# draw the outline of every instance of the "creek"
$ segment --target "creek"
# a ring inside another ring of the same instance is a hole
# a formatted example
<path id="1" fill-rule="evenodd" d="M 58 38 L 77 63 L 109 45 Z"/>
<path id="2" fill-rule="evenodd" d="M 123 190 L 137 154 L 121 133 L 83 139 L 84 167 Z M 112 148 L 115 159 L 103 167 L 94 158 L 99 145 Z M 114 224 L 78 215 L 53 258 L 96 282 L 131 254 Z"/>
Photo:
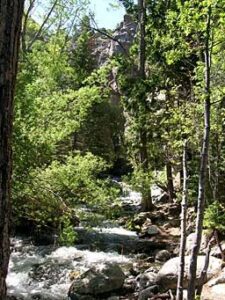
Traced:
<path id="1" fill-rule="evenodd" d="M 139 239 L 136 233 L 125 229 L 121 227 L 115 222 L 106 222 L 90 231 L 82 227 L 76 228 L 79 239 L 79 244 L 74 247 L 61 247 L 54 245 L 34 245 L 30 238 L 15 237 L 11 239 L 12 252 L 9 267 L 9 273 L 7 278 L 8 294 L 18 300 L 61 300 L 68 299 L 67 294 L 72 281 L 71 280 L 94 265 L 111 262 L 119 264 L 125 270 L 131 267 L 135 261 L 134 246 L 138 244 Z M 124 205 L 131 211 L 135 212 L 140 206 L 141 197 L 139 193 L 127 189 L 125 194 L 121 199 Z"/>

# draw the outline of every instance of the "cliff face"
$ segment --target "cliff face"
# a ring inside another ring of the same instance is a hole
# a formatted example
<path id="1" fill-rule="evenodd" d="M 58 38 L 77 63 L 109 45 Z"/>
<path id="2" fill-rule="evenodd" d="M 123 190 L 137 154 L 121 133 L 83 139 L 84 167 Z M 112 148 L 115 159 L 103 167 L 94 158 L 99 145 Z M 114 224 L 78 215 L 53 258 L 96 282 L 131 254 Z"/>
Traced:
<path id="1" fill-rule="evenodd" d="M 124 15 L 124 19 L 112 34 L 111 38 L 110 38 L 103 34 L 99 33 L 96 35 L 93 50 L 93 56 L 95 57 L 97 64 L 99 67 L 103 65 L 108 59 L 114 55 L 121 53 L 125 53 L 128 51 L 134 40 L 137 28 L 137 25 L 132 19 L 129 15 Z"/>
<path id="2" fill-rule="evenodd" d="M 112 172 L 118 174 L 126 168 L 124 139 L 125 121 L 123 110 L 120 99 L 121 97 L 117 82 L 117 69 L 112 67 L 108 80 L 108 84 L 111 90 L 108 103 L 103 103 L 95 106 L 93 113 L 94 119 L 96 120 L 94 124 L 91 122 L 89 123 L 77 133 L 74 139 L 74 149 L 78 149 L 84 151 L 90 151 L 95 154 L 102 157 L 114 165 Z M 126 15 L 125 14 L 124 19 L 112 34 L 108 35 L 104 30 L 100 30 L 94 33 L 90 45 L 91 50 L 95 63 L 95 68 L 97 69 L 104 65 L 113 55 L 127 53 L 134 40 L 136 33 L 137 26 L 130 16 Z"/>

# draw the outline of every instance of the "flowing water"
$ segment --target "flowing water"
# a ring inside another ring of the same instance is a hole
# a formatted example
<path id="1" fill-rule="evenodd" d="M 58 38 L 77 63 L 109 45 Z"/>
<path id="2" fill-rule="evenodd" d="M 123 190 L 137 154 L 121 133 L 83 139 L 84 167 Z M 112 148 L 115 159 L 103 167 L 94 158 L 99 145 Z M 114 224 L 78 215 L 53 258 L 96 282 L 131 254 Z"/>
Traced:
<path id="1" fill-rule="evenodd" d="M 33 245 L 30 239 L 14 238 L 11 240 L 12 246 L 12 251 L 9 268 L 9 273 L 7 278 L 8 290 L 8 295 L 16 297 L 17 300 L 61 300 L 68 299 L 67 294 L 71 284 L 71 280 L 94 265 L 110 262 L 119 263 L 122 267 L 131 265 L 134 259 L 134 256 L 126 256 L 120 253 L 109 251 L 105 252 L 101 251 L 82 250 L 80 246 L 74 247 L 38 246 Z M 113 224 L 110 226 L 94 228 L 94 231 L 100 233 L 105 237 L 116 239 L 125 243 L 128 241 L 136 241 L 138 238 L 135 233 Z M 125 205 L 127 205 L 134 211 L 139 207 L 141 198 L 139 194 L 126 188 L 127 192 L 121 199 Z"/>
<path id="2" fill-rule="evenodd" d="M 12 240 L 13 247 L 14 249 L 11 255 L 9 274 L 7 279 L 9 295 L 13 295 L 18 299 L 24 299 L 29 300 L 33 299 L 60 300 L 67 299 L 67 295 L 72 279 L 88 269 L 94 265 L 109 262 L 114 262 L 122 265 L 126 265 L 132 262 L 132 258 L 130 257 L 111 252 L 106 253 L 99 251 L 80 250 L 75 247 L 62 247 L 56 248 L 52 246 L 35 246 L 30 243 L 32 242 L 17 238 Z"/>

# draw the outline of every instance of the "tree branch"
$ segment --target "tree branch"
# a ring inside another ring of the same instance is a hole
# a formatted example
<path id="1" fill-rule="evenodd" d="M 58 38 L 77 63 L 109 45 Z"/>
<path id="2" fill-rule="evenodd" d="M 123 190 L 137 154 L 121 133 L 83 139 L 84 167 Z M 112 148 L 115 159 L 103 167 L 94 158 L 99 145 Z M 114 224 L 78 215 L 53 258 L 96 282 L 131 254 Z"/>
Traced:
<path id="1" fill-rule="evenodd" d="M 55 1 L 52 6 L 44 20 L 38 31 L 35 35 L 31 42 L 30 43 L 27 49 L 27 51 L 29 51 L 35 42 L 40 36 L 43 29 L 45 25 L 49 19 L 52 13 L 58 2 L 58 0 L 55 0 Z"/>

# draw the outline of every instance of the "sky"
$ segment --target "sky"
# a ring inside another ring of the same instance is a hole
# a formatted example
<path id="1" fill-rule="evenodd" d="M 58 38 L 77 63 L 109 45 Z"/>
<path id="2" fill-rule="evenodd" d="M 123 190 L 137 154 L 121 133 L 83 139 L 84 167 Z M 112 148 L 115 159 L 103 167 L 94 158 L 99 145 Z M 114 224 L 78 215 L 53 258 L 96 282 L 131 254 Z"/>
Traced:
<path id="1" fill-rule="evenodd" d="M 124 8 L 121 4 L 116 6 L 116 8 L 115 8 L 109 5 L 112 3 L 117 4 L 120 2 L 117 0 L 89 0 L 90 5 L 90 9 L 93 13 L 94 12 L 96 23 L 97 24 L 99 28 L 114 29 L 115 29 L 118 24 L 122 21 L 123 21 L 123 17 L 125 13 L 125 9 Z M 37 22 L 39 21 L 41 22 L 46 14 L 45 9 L 48 13 L 49 9 L 49 0 L 42 0 L 39 5 L 36 6 L 36 9 L 33 10 L 33 16 Z"/>
<path id="2" fill-rule="evenodd" d="M 110 3 L 116 2 L 112 0 L 90 0 L 91 5 L 91 9 L 94 11 L 96 20 L 99 27 L 101 28 L 103 27 L 107 29 L 115 29 L 117 24 L 118 24 L 123 20 L 123 16 L 125 13 L 124 7 L 120 6 L 119 7 L 114 9 L 115 8 L 110 7 Z"/>

